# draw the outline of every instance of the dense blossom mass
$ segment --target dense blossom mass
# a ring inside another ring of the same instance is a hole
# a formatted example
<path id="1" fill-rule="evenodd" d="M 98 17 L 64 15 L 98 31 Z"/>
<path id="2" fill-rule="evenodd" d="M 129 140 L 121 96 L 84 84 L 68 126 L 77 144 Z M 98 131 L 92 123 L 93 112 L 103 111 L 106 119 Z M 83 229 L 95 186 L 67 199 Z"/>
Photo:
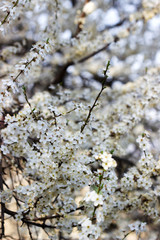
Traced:
<path id="1" fill-rule="evenodd" d="M 159 39 L 160 21 L 160 5 L 159 0 L 138 0 L 134 1 L 113 0 L 84 0 L 80 1 L 72 0 L 17 0 L 11 1 L 5 0 L 0 2 L 0 126 L 1 130 L 0 147 L 1 160 L 0 164 L 1 236 L 5 239 L 44 239 L 117 240 L 131 239 L 159 239 L 160 200 L 160 129 L 160 65 Z"/>

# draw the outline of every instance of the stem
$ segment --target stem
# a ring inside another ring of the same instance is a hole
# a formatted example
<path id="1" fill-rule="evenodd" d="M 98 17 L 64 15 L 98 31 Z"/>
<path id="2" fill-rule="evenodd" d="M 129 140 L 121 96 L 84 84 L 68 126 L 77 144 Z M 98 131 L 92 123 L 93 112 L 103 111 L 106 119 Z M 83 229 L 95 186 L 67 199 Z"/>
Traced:
<path id="1" fill-rule="evenodd" d="M 104 169 L 101 176 L 100 174 L 99 180 L 99 184 L 97 194 L 99 194 L 102 188 L 101 186 L 104 174 Z M 99 206 L 95 206 L 92 214 L 92 221 L 93 221 L 96 210 L 98 207 Z"/>
<path id="2" fill-rule="evenodd" d="M 13 80 L 13 82 L 16 82 L 17 78 L 23 73 L 24 73 L 24 69 L 22 70 L 21 70 Z M 29 65 L 34 61 L 37 59 L 34 57 L 30 60 L 30 61 L 25 64 L 25 68 L 29 67 L 27 66 Z"/>
<path id="3" fill-rule="evenodd" d="M 25 86 L 22 87 L 25 98 L 25 99 L 31 109 L 31 105 L 28 99 Z"/>

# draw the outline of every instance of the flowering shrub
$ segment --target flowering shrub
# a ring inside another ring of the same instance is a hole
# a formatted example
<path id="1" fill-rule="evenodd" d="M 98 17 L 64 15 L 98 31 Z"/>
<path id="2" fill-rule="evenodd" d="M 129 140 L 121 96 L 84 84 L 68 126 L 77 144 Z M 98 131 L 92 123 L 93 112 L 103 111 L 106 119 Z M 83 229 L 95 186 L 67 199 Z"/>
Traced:
<path id="1" fill-rule="evenodd" d="M 159 1 L 136 1 L 133 5 L 129 1 L 110 1 L 100 0 L 96 1 L 54 0 L 40 1 L 32 0 L 25 0 L 10 1 L 6 0 L 0 3 L 0 37 L 0 46 L 1 50 L 0 63 L 1 68 L 0 83 L 1 134 L 0 145 L 1 161 L 0 165 L 1 175 L 0 179 L 1 221 L 1 236 L 5 239 L 78 239 L 82 240 L 97 239 L 129 239 L 130 235 L 138 239 L 159 239 L 160 195 L 159 177 L 160 173 L 159 145 L 160 133 L 159 129 L 160 117 L 159 99 L 160 89 L 160 70 L 158 56 L 159 39 L 156 30 L 152 32 L 154 40 L 151 36 L 150 26 L 156 21 L 160 25 L 159 15 L 160 11 Z M 112 16 L 114 22 L 110 24 L 108 19 Z M 14 231 L 12 231 L 7 226 L 13 225 Z"/>

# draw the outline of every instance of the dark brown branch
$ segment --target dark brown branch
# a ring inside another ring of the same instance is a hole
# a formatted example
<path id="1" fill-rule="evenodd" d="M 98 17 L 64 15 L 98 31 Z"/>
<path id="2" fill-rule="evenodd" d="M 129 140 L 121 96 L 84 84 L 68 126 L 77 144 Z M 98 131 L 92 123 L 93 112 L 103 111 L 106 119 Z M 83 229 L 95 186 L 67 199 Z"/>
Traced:
<path id="1" fill-rule="evenodd" d="M 77 63 L 81 63 L 96 55 L 101 52 L 105 50 L 109 47 L 112 42 L 108 43 L 101 48 L 99 50 L 95 51 L 87 56 L 79 60 Z M 114 38 L 114 41 L 113 42 L 117 43 L 115 42 L 119 41 L 119 39 L 116 35 Z"/>
<path id="2" fill-rule="evenodd" d="M 57 227 L 49 225 L 48 225 L 44 223 L 42 224 L 31 221 L 23 217 L 21 220 L 22 222 L 28 225 L 36 226 L 38 227 L 45 228 L 49 228 L 54 229 Z M 12 216 L 14 219 L 15 217 L 15 216 L 17 213 L 8 209 L 5 207 L 4 210 L 5 213 Z"/>
<path id="3" fill-rule="evenodd" d="M 99 49 L 100 50 L 95 51 L 87 56 L 79 60 L 78 63 L 81 63 L 89 59 L 102 51 L 103 51 L 107 48 L 108 48 L 111 43 L 107 43 L 106 45 Z"/>
<path id="4" fill-rule="evenodd" d="M 55 79 L 54 84 L 56 84 L 63 83 L 64 81 L 64 80 L 67 70 L 68 67 L 74 65 L 78 63 L 82 63 L 96 55 L 101 52 L 105 50 L 109 47 L 112 42 L 110 43 L 105 44 L 102 48 L 101 48 L 82 58 L 76 62 L 72 61 L 69 62 L 64 65 L 65 66 L 60 67 L 58 71 L 56 81 Z M 114 41 L 113 42 L 117 43 L 115 42 L 119 41 L 119 39 L 116 35 L 114 38 Z"/>
<path id="5" fill-rule="evenodd" d="M 14 218 L 16 214 L 16 212 L 10 210 L 5 207 L 5 213 L 13 217 Z"/>
<path id="6" fill-rule="evenodd" d="M 30 228 L 28 224 L 27 225 L 28 230 L 30 237 L 30 239 L 33 240 L 32 234 Z"/>
<path id="7" fill-rule="evenodd" d="M 22 219 L 23 223 L 27 223 L 25 224 L 34 226 L 38 227 L 41 227 L 42 229 L 47 228 L 54 229 L 57 227 L 50 225 L 48 225 L 44 223 L 43 224 L 32 222 L 34 221 L 30 221 L 26 219 Z"/>
<path id="8" fill-rule="evenodd" d="M 44 221 L 48 219 L 51 219 L 61 217 L 65 217 L 62 215 L 58 215 L 54 216 L 48 216 L 41 218 L 36 218 L 31 221 L 31 220 L 24 217 L 20 220 L 24 223 L 28 225 L 30 225 L 40 227 L 44 229 L 45 228 L 51 228 L 53 229 L 57 227 L 55 226 L 48 225 L 44 223 L 42 223 L 42 224 L 34 222 L 35 221 Z M 4 214 L 5 213 L 13 217 L 14 219 L 15 217 L 15 216 L 17 213 L 8 209 L 5 206 L 4 210 Z M 70 210 L 72 211 L 67 212 L 67 214 L 80 210 L 83 210 L 84 208 L 84 206 L 82 206 L 77 208 L 74 210 Z"/>

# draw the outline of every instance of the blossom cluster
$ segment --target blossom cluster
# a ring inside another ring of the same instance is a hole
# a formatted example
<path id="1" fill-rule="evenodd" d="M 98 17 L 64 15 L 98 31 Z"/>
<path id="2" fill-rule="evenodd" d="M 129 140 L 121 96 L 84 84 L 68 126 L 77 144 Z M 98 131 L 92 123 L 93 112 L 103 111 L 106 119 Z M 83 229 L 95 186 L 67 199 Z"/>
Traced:
<path id="1" fill-rule="evenodd" d="M 117 166 L 116 162 L 112 157 L 112 155 L 105 152 L 106 153 L 101 154 L 101 152 L 97 157 L 96 155 L 96 159 L 98 159 L 102 160 L 103 164 L 102 162 L 102 165 L 105 170 L 107 170 L 111 167 L 116 167 Z"/>
<path id="2" fill-rule="evenodd" d="M 99 115 L 100 108 L 96 107 L 94 111 L 94 115 L 87 125 L 83 133 L 79 132 L 89 109 L 90 99 L 84 100 L 82 105 L 78 99 L 82 99 L 83 92 L 59 90 L 55 96 L 50 95 L 48 92 L 38 93 L 30 100 L 31 109 L 27 102 L 23 109 L 13 116 L 6 115 L 5 120 L 7 127 L 2 130 L 2 135 L 3 143 L 1 146 L 1 150 L 4 155 L 23 159 L 24 169 L 23 176 L 32 180 L 29 185 L 20 185 L 15 188 L 13 192 L 2 192 L 2 201 L 11 201 L 13 194 L 24 201 L 15 216 L 17 220 L 23 219 L 24 213 L 31 220 L 46 218 L 50 216 L 65 216 L 65 220 L 57 218 L 54 221 L 55 226 L 63 230 L 67 218 L 69 226 L 64 230 L 70 234 L 72 230 L 72 225 L 77 226 L 81 223 L 80 239 L 91 237 L 97 239 L 109 223 L 118 218 L 119 211 L 132 212 L 138 209 L 157 220 L 159 213 L 156 207 L 156 199 L 159 195 L 158 193 L 159 185 L 155 186 L 153 191 L 153 182 L 152 177 L 159 175 L 158 163 L 154 158 L 151 152 L 152 149 L 149 140 L 149 132 L 144 132 L 138 137 L 137 141 L 142 152 L 142 156 L 135 166 L 130 168 L 119 180 L 115 170 L 117 163 L 114 158 L 112 149 L 114 146 L 114 155 L 125 151 L 122 139 L 125 135 L 125 131 L 132 134 L 133 123 L 127 118 L 128 112 L 124 108 L 123 113 L 123 119 L 119 126 L 113 135 L 114 122 L 117 117 L 116 113 L 114 121 L 113 115 Z M 77 216 L 71 214 L 83 206 L 84 210 L 80 210 L 83 217 L 85 214 L 88 220 L 79 223 Z M 79 203 L 76 199 L 81 196 L 80 191 L 89 185 L 89 189 Z M 104 101 L 109 95 L 109 91 L 106 89 L 101 100 L 102 107 Z M 96 171 L 91 171 L 91 166 L 96 163 L 100 165 Z M 149 100 L 149 105 L 157 104 L 157 99 L 154 98 Z M 112 117 L 113 129 L 105 123 Z M 118 97 L 117 91 L 117 104 L 123 102 Z M 130 90 L 126 88 L 126 97 Z M 139 116 L 134 124 L 141 120 Z M 144 100 L 139 98 L 141 105 Z M 126 128 L 120 128 L 122 123 Z M 96 224 L 92 223 L 93 219 L 97 222 Z M 143 110 L 140 115 L 144 114 L 145 108 Z M 15 164 L 14 158 L 11 164 Z M 127 119 L 129 123 L 125 125 Z M 74 99 L 76 93 L 76 99 Z"/>

